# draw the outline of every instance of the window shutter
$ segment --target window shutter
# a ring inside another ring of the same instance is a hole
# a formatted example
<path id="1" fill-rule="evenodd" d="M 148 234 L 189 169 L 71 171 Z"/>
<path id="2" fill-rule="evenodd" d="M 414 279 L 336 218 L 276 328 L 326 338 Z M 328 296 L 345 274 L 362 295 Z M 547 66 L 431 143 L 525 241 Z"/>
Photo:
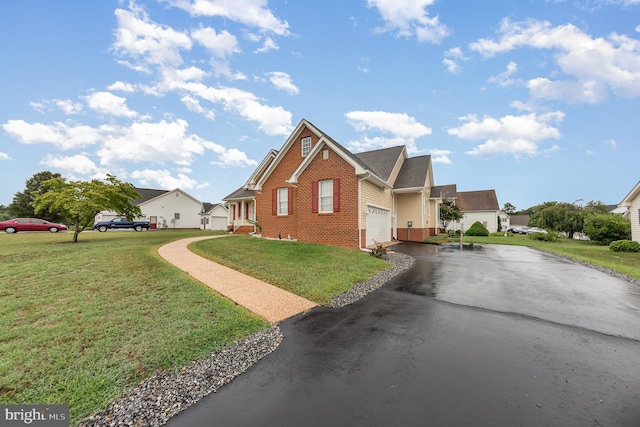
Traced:
<path id="1" fill-rule="evenodd" d="M 272 192 L 272 215 L 277 215 L 277 189 L 273 189 Z"/>
<path id="2" fill-rule="evenodd" d="M 312 184 L 312 213 L 318 213 L 318 181 L 313 181 Z"/>
<path id="3" fill-rule="evenodd" d="M 340 179 L 334 179 L 333 182 L 333 211 L 336 212 L 340 212 Z"/>
<path id="4" fill-rule="evenodd" d="M 293 213 L 293 189 L 294 188 L 290 187 L 288 189 L 288 215 L 292 215 Z"/>

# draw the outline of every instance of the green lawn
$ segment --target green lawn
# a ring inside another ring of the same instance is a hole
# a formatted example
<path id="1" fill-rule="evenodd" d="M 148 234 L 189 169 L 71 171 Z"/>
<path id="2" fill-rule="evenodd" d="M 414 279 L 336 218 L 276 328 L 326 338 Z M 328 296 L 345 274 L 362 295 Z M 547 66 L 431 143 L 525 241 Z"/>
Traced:
<path id="1" fill-rule="evenodd" d="M 118 396 L 159 370 L 175 370 L 268 326 L 267 322 L 223 298 L 157 256 L 157 247 L 178 239 L 216 233 L 211 232 L 166 230 L 137 233 L 130 232 L 81 233 L 77 244 L 71 243 L 71 233 L 18 233 L 11 236 L 0 232 L 0 403 L 70 404 L 72 426 L 93 411 L 102 409 Z M 359 251 L 303 243 L 259 240 L 241 235 L 203 241 L 193 245 L 195 250 L 213 257 L 223 254 L 241 270 L 286 289 L 321 303 L 388 267 L 387 263 Z"/>
<path id="2" fill-rule="evenodd" d="M 378 272 L 389 268 L 390 264 L 361 251 L 308 243 L 259 239 L 238 235 L 220 239 L 206 240 L 192 243 L 189 248 L 200 255 L 311 300 L 320 304 L 326 304 L 334 297 L 349 289 L 356 283 L 364 281 Z"/>
<path id="3" fill-rule="evenodd" d="M 20 233 L 13 235 L 0 234 L 0 403 L 70 404 L 72 425 L 91 412 L 103 408 L 117 396 L 158 370 L 177 369 L 256 331 L 268 328 L 268 323 L 216 294 L 181 271 L 169 265 L 157 255 L 157 247 L 175 239 L 203 235 L 202 231 L 157 231 L 139 233 L 129 232 L 82 233 L 77 244 L 71 243 L 71 233 Z"/>
<path id="4" fill-rule="evenodd" d="M 561 238 L 554 242 L 546 242 L 532 239 L 530 236 L 518 235 L 511 235 L 505 236 L 501 234 L 484 237 L 474 236 L 464 236 L 464 242 L 470 243 L 501 244 L 526 246 L 545 251 L 569 257 L 592 264 L 601 266 L 636 278 L 640 278 L 640 253 L 627 253 L 610 251 L 608 246 L 597 245 L 589 241 L 583 241 Z M 447 241 L 459 241 L 459 239 L 436 238 L 438 239 L 427 239 L 435 243 Z"/>

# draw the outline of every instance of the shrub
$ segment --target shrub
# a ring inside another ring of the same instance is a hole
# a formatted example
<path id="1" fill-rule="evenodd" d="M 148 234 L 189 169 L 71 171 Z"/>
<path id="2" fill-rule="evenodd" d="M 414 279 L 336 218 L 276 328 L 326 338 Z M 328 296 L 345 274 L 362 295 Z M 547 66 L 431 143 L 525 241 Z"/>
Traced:
<path id="1" fill-rule="evenodd" d="M 629 218 L 614 214 L 602 213 L 595 213 L 587 216 L 584 221 L 584 231 L 590 239 L 601 244 L 608 245 L 612 242 L 618 240 L 629 240 L 631 237 L 631 226 Z"/>
<path id="2" fill-rule="evenodd" d="M 609 246 L 609 250 L 616 252 L 640 252 L 640 243 L 634 241 L 628 240 L 619 240 L 611 242 Z"/>
<path id="3" fill-rule="evenodd" d="M 529 236 L 530 238 L 534 240 L 545 241 L 555 242 L 558 238 L 556 234 L 554 233 L 545 233 L 537 232 L 530 235 Z"/>
<path id="4" fill-rule="evenodd" d="M 382 258 L 387 252 L 386 248 L 381 243 L 375 242 L 375 247 L 371 250 L 370 254 L 375 257 L 378 258 Z"/>
<path id="5" fill-rule="evenodd" d="M 477 221 L 464 233 L 466 237 L 467 236 L 488 236 L 489 234 L 488 230 L 487 229 L 483 224 L 478 221 Z"/>

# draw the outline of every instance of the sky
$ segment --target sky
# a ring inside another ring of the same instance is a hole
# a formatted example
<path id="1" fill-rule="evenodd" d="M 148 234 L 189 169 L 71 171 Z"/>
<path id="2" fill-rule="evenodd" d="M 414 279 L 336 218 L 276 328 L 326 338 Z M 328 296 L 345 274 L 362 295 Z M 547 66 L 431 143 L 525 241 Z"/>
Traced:
<path id="1" fill-rule="evenodd" d="M 456 184 L 459 191 L 495 189 L 501 208 L 506 202 L 521 210 L 549 201 L 618 204 L 640 179 L 640 0 L 320 0 L 182 0 L 90 1 L 10 0 L 0 3 L 0 204 L 8 205 L 33 174 L 44 170 L 58 173 L 70 180 L 103 179 L 107 173 L 142 188 L 181 189 L 203 202 L 216 203 L 242 186 L 270 149 L 279 150 L 298 123 L 304 118 L 354 153 L 404 144 L 410 156 L 431 155 L 435 185 Z"/>

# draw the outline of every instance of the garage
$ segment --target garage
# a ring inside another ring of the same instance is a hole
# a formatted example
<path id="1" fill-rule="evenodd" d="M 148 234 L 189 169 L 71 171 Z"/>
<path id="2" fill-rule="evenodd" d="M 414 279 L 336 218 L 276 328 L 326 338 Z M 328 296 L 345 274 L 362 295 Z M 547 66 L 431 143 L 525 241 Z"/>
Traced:
<path id="1" fill-rule="evenodd" d="M 391 214 L 390 210 L 372 205 L 367 205 L 366 230 L 366 246 L 371 245 L 375 242 L 384 242 L 391 241 Z"/>

